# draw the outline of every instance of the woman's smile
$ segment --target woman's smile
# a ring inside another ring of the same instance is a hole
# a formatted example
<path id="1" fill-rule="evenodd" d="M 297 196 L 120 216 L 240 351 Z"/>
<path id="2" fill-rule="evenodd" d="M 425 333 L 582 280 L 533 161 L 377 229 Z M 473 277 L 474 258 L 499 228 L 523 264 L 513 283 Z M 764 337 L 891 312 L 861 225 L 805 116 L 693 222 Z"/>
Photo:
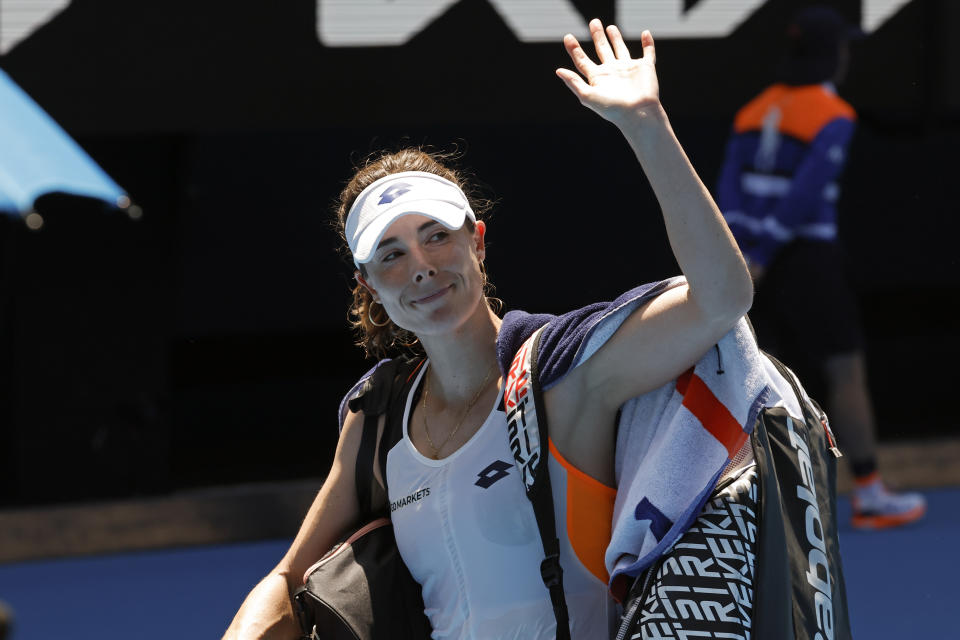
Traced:
<path id="1" fill-rule="evenodd" d="M 439 299 L 451 291 L 454 285 L 450 284 L 432 292 L 423 297 L 412 300 L 412 304 L 417 305 L 421 305 L 429 303 Z"/>

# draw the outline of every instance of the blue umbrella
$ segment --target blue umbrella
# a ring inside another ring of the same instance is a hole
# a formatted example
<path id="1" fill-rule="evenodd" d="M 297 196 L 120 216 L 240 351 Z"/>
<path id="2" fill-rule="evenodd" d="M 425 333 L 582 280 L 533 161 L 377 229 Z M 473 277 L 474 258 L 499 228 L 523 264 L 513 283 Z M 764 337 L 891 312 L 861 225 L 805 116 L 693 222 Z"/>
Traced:
<path id="1" fill-rule="evenodd" d="M 49 193 L 63 193 L 99 199 L 119 208 L 129 206 L 129 200 L 124 192 L 44 110 L 35 102 L 0 69 L 0 212 L 13 216 L 26 216 L 33 208 L 35 200 L 41 195 Z"/>

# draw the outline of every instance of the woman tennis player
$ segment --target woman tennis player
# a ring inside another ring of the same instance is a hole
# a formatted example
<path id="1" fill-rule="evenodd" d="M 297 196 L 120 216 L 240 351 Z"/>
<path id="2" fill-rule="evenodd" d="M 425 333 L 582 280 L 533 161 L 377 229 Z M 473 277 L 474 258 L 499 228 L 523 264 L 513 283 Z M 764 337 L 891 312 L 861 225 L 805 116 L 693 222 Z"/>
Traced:
<path id="1" fill-rule="evenodd" d="M 358 170 L 344 190 L 338 215 L 357 270 L 353 310 L 367 351 L 379 355 L 389 352 L 392 344 L 414 341 L 426 358 L 406 404 L 403 438 L 388 452 L 387 477 L 397 543 L 406 564 L 421 586 L 434 638 L 555 638 L 555 616 L 538 568 L 544 554 L 520 476 L 497 464 L 512 459 L 504 428 L 503 395 L 504 355 L 497 352 L 506 327 L 485 298 L 485 239 L 490 229 L 478 216 L 457 173 L 423 152 L 410 149 L 376 158 Z M 590 30 L 597 60 L 591 59 L 572 34 L 562 40 L 575 68 L 555 72 L 582 104 L 619 128 L 636 156 L 659 201 L 669 240 L 685 279 L 635 309 L 589 359 L 545 386 L 544 398 L 550 421 L 552 478 L 573 499 L 556 501 L 558 529 L 564 539 L 561 558 L 573 639 L 607 638 L 617 624 L 618 608 L 609 595 L 602 555 L 603 535 L 613 509 L 615 418 L 622 403 L 677 378 L 728 332 L 752 305 L 751 276 L 720 212 L 682 150 L 659 99 L 654 40 L 648 31 L 641 34 L 642 58 L 633 58 L 617 27 L 592 20 Z M 360 516 L 354 477 L 364 415 L 351 412 L 346 416 L 332 468 L 291 547 L 279 564 L 249 594 L 226 633 L 227 638 L 295 638 L 300 634 L 289 599 L 305 572 Z M 654 214 L 625 206 L 617 211 L 595 211 L 591 217 L 615 234 L 623 218 Z M 568 530 L 563 509 L 582 509 L 577 531 Z M 603 275 L 602 249 L 595 268 Z M 568 337 L 557 333 L 558 346 Z"/>

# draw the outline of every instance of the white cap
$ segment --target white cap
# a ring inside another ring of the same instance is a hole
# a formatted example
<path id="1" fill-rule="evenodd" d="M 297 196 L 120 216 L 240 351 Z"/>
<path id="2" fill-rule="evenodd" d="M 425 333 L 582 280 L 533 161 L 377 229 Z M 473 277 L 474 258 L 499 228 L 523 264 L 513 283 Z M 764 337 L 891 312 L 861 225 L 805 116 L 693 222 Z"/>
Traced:
<path id="1" fill-rule="evenodd" d="M 432 218 L 452 230 L 460 229 L 467 216 L 475 223 L 476 218 L 463 191 L 455 183 L 435 174 L 418 171 L 407 171 L 388 175 L 376 181 L 364 189 L 354 202 L 347 216 L 345 227 L 345 235 L 356 265 L 369 262 L 387 228 L 397 219 L 408 214 L 418 214 Z"/>

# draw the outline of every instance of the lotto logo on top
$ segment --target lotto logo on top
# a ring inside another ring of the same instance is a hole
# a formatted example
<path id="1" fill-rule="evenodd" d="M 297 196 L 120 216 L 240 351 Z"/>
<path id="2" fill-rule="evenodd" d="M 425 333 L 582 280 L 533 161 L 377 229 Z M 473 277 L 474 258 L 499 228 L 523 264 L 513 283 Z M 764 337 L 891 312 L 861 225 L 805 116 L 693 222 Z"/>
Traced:
<path id="1" fill-rule="evenodd" d="M 514 466 L 509 463 L 501 460 L 496 460 L 477 474 L 478 480 L 473 484 L 484 489 L 488 489 L 495 483 L 509 475 L 509 470 Z"/>

